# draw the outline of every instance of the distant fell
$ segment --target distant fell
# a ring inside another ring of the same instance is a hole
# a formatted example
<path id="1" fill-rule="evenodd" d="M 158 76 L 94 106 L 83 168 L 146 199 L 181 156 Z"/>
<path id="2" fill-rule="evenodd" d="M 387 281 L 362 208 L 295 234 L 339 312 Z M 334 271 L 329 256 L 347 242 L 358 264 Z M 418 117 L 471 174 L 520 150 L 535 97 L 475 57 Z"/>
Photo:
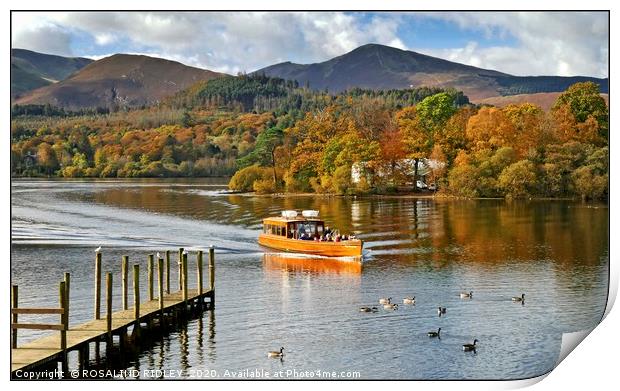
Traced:
<path id="1" fill-rule="evenodd" d="M 123 107 L 136 107 L 158 103 L 163 99 L 198 82 L 212 79 L 222 76 L 222 74 L 189 66 L 173 61 L 141 55 L 117 54 L 93 62 L 65 80 L 30 92 L 15 101 L 16 104 L 47 104 L 72 110 L 99 107 L 115 109 Z"/>
<path id="2" fill-rule="evenodd" d="M 563 91 L 574 82 L 593 81 L 601 87 L 601 92 L 608 93 L 608 79 L 588 77 L 530 76 L 526 77 L 515 76 L 497 71 L 474 67 L 414 52 L 376 44 L 367 44 L 347 53 L 324 62 L 309 64 L 298 64 L 286 62 L 259 69 L 254 73 L 294 80 L 315 89 L 327 89 L 331 92 L 336 92 L 357 87 L 377 90 L 428 87 L 451 88 L 462 91 L 473 101 L 496 96 Z"/>
<path id="3" fill-rule="evenodd" d="M 11 99 L 16 98 L 27 92 L 65 79 L 75 72 L 94 61 L 88 58 L 74 57 L 64 57 L 55 55 L 45 54 L 23 49 L 11 49 Z"/>

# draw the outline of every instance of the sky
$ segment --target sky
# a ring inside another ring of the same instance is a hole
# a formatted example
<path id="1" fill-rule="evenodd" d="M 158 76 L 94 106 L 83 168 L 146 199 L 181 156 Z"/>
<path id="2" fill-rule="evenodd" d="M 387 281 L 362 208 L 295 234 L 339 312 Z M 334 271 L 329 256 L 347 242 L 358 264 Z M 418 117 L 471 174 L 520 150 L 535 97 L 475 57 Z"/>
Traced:
<path id="1" fill-rule="evenodd" d="M 306 64 L 325 61 L 368 43 L 376 43 L 426 54 L 473 66 L 501 71 L 515 75 L 543 75 L 608 77 L 609 25 L 607 12 L 298 12 L 61 12 L 12 12 L 12 47 L 65 56 L 77 56 L 98 59 L 117 53 L 145 54 L 177 61 L 189 65 L 226 73 L 249 72 L 277 63 L 287 61 Z"/>

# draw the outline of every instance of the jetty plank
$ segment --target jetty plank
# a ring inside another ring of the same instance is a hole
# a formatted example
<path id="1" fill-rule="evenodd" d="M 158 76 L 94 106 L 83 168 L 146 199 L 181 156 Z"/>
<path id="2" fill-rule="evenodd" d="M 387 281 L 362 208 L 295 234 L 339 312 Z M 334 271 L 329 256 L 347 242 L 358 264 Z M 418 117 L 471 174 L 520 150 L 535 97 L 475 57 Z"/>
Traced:
<path id="1" fill-rule="evenodd" d="M 27 370 L 48 362 L 56 361 L 63 354 L 63 350 L 59 349 L 61 336 L 57 333 L 25 343 L 11 350 L 11 371 Z M 83 344 L 95 341 L 104 340 L 108 330 L 107 319 L 96 319 L 85 323 L 71 327 L 66 332 L 66 346 L 68 351 L 79 349 Z M 133 307 L 128 309 L 117 311 L 112 314 L 111 330 L 113 334 L 134 324 L 135 320 Z M 140 322 L 145 322 L 152 317 L 161 313 L 159 298 L 140 304 Z M 164 312 L 177 306 L 185 305 L 185 294 L 180 291 L 163 296 Z M 186 293 L 189 301 L 196 300 L 203 300 L 208 296 L 213 303 L 214 291 L 210 290 L 200 294 L 200 289 L 188 289 Z"/>

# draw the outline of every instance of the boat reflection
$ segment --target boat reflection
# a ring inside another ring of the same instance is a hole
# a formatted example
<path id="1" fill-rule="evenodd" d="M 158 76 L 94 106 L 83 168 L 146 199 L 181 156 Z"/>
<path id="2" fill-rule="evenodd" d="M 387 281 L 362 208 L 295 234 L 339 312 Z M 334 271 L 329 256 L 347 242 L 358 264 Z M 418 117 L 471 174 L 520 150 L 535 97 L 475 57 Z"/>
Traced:
<path id="1" fill-rule="evenodd" d="M 337 258 L 312 256 L 301 254 L 279 253 L 273 252 L 267 252 L 264 254 L 263 263 L 266 270 L 283 270 L 297 272 L 332 273 L 341 274 L 361 274 L 362 270 L 362 257 L 339 257 Z"/>

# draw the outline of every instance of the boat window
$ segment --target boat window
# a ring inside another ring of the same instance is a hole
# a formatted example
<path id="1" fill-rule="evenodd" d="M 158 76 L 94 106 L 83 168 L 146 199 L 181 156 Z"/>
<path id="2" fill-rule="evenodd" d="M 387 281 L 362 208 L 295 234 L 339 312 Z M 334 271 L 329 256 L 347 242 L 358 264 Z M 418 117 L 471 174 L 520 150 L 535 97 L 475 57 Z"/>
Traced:
<path id="1" fill-rule="evenodd" d="M 322 223 L 319 223 L 317 226 L 317 234 L 320 236 L 322 236 L 324 231 L 324 227 Z"/>
<path id="2" fill-rule="evenodd" d="M 301 239 L 302 235 L 308 237 L 314 237 L 316 234 L 316 223 L 314 222 L 304 222 L 298 224 L 298 228 L 297 231 L 299 236 L 297 236 Z"/>
<path id="3" fill-rule="evenodd" d="M 276 227 L 275 225 L 271 225 L 271 234 L 275 235 L 276 233 Z"/>
<path id="4" fill-rule="evenodd" d="M 276 233 L 279 237 L 281 234 L 281 228 L 282 227 L 278 226 L 276 228 Z"/>

